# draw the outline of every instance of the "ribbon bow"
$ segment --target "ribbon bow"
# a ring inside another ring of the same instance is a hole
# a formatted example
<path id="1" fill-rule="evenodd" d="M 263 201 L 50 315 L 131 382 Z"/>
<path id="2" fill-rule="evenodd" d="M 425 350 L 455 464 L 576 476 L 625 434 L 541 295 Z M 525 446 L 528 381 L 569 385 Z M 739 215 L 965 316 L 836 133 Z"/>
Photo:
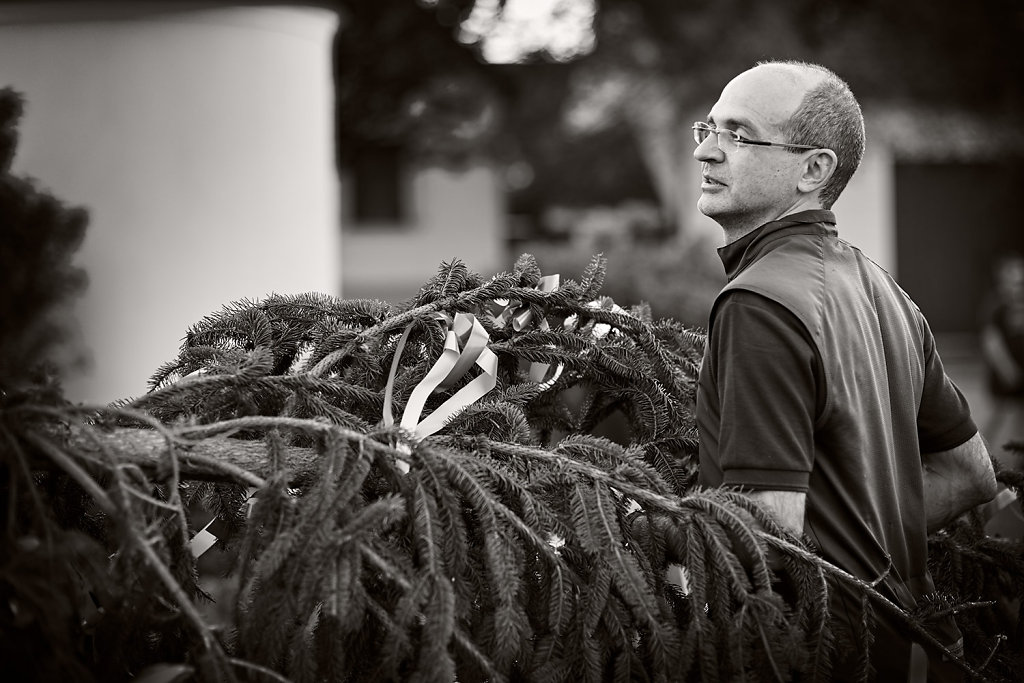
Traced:
<path id="1" fill-rule="evenodd" d="M 449 419 L 493 389 L 497 380 L 497 356 L 488 348 L 489 336 L 474 315 L 467 313 L 457 313 L 453 319 L 440 312 L 434 317 L 445 322 L 448 328 L 443 352 L 426 375 L 413 390 L 409 397 L 399 424 L 419 440 L 440 430 Z M 395 378 L 399 361 L 412 328 L 410 324 L 397 344 L 385 391 L 383 414 L 384 426 L 393 426 L 392 404 Z M 474 365 L 483 371 L 421 421 L 420 417 L 427 399 L 434 391 L 448 388 L 456 384 Z M 409 468 L 408 463 L 398 459 L 398 466 L 406 473 Z"/>
<path id="2" fill-rule="evenodd" d="M 519 332 L 528 327 L 533 320 L 533 309 L 528 305 L 524 305 L 520 302 L 510 302 L 501 298 L 495 302 L 506 307 L 496 318 L 496 322 L 507 326 L 510 320 L 514 331 Z M 545 388 L 554 383 L 562 373 L 563 365 L 558 365 L 550 378 L 545 381 L 551 365 L 539 362 L 531 362 L 529 370 L 529 379 Z M 558 289 L 560 282 L 559 274 L 541 277 L 534 289 L 545 293 L 552 292 Z M 537 324 L 538 330 L 547 331 L 551 328 L 546 319 L 542 317 Z"/>
<path id="3" fill-rule="evenodd" d="M 533 312 L 530 306 L 517 301 L 513 303 L 502 299 L 495 302 L 506 306 L 504 310 L 496 317 L 496 321 L 506 326 L 511 319 L 513 329 L 518 332 L 526 328 L 532 320 Z M 542 276 L 534 288 L 538 292 L 548 293 L 558 289 L 560 282 L 560 275 Z M 549 327 L 546 320 L 542 318 L 538 325 L 539 329 L 547 331 Z"/>

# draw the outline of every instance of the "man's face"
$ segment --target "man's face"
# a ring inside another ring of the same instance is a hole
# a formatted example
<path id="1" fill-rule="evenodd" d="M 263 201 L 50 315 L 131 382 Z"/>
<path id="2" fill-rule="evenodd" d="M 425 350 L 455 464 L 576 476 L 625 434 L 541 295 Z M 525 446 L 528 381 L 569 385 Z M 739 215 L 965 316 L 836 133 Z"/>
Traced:
<path id="1" fill-rule="evenodd" d="M 701 162 L 702 180 L 698 209 L 727 228 L 753 228 L 789 213 L 801 198 L 796 187 L 802 171 L 803 156 L 784 148 L 739 144 L 735 150 L 727 153 L 719 148 L 717 136 L 712 135 L 697 146 L 693 156 Z M 708 115 L 708 123 L 720 128 L 732 130 L 749 139 L 786 142 L 780 128 L 797 109 L 808 86 L 799 75 L 775 66 L 760 66 L 738 75 L 725 88 Z"/>

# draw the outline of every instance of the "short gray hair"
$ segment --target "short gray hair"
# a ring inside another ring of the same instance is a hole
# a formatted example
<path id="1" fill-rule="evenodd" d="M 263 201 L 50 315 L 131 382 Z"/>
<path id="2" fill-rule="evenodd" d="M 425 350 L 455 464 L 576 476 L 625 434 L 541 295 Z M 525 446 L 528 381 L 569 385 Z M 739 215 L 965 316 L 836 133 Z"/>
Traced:
<path id="1" fill-rule="evenodd" d="M 859 166 L 864 154 L 865 144 L 864 120 L 860 105 L 846 82 L 829 69 L 820 65 L 796 61 L 769 61 L 760 64 L 791 66 L 815 71 L 823 76 L 821 82 L 806 93 L 797 109 L 782 128 L 788 142 L 831 149 L 837 155 L 837 168 L 818 196 L 824 209 L 829 209 L 834 204 Z"/>

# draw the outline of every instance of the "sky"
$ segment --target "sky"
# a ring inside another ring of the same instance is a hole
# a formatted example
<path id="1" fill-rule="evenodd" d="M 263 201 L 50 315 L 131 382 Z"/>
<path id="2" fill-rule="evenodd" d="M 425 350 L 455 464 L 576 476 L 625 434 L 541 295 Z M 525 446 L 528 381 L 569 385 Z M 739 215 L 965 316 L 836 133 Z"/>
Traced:
<path id="1" fill-rule="evenodd" d="M 463 24 L 461 39 L 466 42 L 480 41 L 483 58 L 492 63 L 514 63 L 533 53 L 546 51 L 554 60 L 565 61 L 592 50 L 594 39 L 592 24 L 595 12 L 594 0 L 507 0 L 504 9 L 499 12 L 499 0 L 477 0 L 472 13 Z"/>

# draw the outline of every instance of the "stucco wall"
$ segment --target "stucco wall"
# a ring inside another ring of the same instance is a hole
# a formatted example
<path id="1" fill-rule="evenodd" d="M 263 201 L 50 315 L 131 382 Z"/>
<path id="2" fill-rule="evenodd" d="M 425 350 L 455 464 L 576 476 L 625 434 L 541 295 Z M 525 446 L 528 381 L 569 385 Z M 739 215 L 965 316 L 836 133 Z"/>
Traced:
<path id="1" fill-rule="evenodd" d="M 27 100 L 14 172 L 35 177 L 58 197 L 88 209 L 92 218 L 77 262 L 88 271 L 90 287 L 75 309 L 92 362 L 90 370 L 71 378 L 66 387 L 69 398 L 87 402 L 105 402 L 142 393 L 152 372 L 174 356 L 187 327 L 232 300 L 303 291 L 340 291 L 340 231 L 338 227 L 338 185 L 333 163 L 330 43 L 337 25 L 337 15 L 323 10 L 284 8 L 237 8 L 137 16 L 84 21 L 69 4 L 68 20 L 52 7 L 43 22 L 20 23 L 17 11 L 0 14 L 0 84 L 18 89 Z"/>

